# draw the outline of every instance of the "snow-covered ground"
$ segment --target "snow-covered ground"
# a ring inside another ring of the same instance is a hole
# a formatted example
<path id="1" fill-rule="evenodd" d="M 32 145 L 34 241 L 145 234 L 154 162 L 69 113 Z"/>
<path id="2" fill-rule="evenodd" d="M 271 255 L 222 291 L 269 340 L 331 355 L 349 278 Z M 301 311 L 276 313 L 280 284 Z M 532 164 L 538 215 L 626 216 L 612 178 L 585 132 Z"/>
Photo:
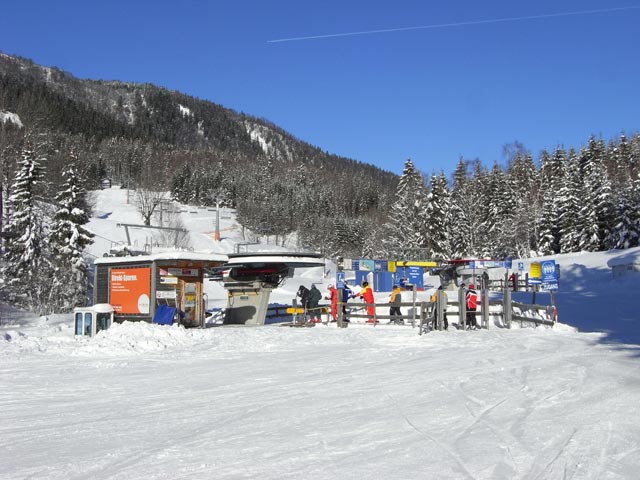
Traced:
<path id="1" fill-rule="evenodd" d="M 93 338 L 74 338 L 70 314 L 37 319 L 3 304 L 0 317 L 0 413 L 1 479 L 300 479 L 636 479 L 640 462 L 640 335 L 637 292 L 639 272 L 613 279 L 610 264 L 640 257 L 640 249 L 615 252 L 556 256 L 562 272 L 557 299 L 561 323 L 553 328 L 499 328 L 470 332 L 453 330 L 422 335 L 409 326 L 351 324 L 346 330 L 320 324 L 314 328 L 260 327 L 228 327 L 200 330 L 135 323 L 117 325 Z M 124 229 L 115 223 L 141 223 L 120 189 L 99 191 L 91 229 L 99 235 L 91 253 L 100 257 L 113 243 L 124 239 Z M 181 214 L 195 249 L 230 253 L 242 237 L 232 218 L 222 220 L 222 242 L 212 242 L 214 211 L 189 209 Z M 326 285 L 333 279 L 318 268 L 301 271 L 273 294 L 274 301 L 290 302 L 299 283 Z M 211 282 L 211 298 L 219 287 Z"/>

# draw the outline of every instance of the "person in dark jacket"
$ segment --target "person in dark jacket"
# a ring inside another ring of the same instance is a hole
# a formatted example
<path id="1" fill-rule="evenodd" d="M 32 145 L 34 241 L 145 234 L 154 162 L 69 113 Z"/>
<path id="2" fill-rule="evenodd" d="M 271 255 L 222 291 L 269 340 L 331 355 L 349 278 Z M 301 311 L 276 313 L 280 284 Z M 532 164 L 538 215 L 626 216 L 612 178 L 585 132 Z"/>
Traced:
<path id="1" fill-rule="evenodd" d="M 349 322 L 348 318 L 347 317 L 347 303 L 350 298 L 353 298 L 353 292 L 345 283 L 345 285 L 342 291 L 342 305 L 343 321 L 345 322 Z"/>
<path id="2" fill-rule="evenodd" d="M 311 320 L 309 321 L 312 323 L 321 323 L 321 310 L 318 305 L 320 300 L 322 299 L 322 295 L 315 285 L 314 283 L 309 291 L 308 304 L 308 309 L 310 313 Z"/>
<path id="3" fill-rule="evenodd" d="M 309 295 L 310 291 L 305 286 L 301 285 L 300 285 L 298 290 L 296 294 L 297 297 L 300 297 L 300 305 L 304 310 L 304 321 L 306 321 L 307 309 L 308 311 Z"/>

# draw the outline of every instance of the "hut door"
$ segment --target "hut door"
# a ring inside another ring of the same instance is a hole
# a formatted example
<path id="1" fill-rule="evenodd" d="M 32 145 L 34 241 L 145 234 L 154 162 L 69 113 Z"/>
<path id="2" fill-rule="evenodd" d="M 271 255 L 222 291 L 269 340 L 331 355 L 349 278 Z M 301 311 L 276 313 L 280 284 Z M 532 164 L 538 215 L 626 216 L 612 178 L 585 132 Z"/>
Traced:
<path id="1" fill-rule="evenodd" d="M 184 313 L 183 322 L 185 326 L 193 327 L 202 325 L 202 307 L 200 299 L 202 298 L 202 287 L 201 283 L 197 282 L 181 281 L 181 309 Z"/>

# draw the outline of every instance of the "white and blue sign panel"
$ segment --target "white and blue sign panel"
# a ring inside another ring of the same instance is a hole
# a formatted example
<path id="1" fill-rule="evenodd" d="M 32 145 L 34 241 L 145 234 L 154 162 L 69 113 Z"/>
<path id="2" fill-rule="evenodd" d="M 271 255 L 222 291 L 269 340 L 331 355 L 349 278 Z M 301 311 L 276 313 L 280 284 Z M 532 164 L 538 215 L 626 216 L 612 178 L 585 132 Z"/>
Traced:
<path id="1" fill-rule="evenodd" d="M 374 271 L 375 269 L 375 264 L 374 260 L 366 259 L 360 259 L 359 262 L 359 269 L 357 270 Z"/>
<path id="2" fill-rule="evenodd" d="M 416 266 L 412 266 L 407 268 L 406 272 L 410 284 L 416 285 L 418 288 L 422 288 L 423 284 L 423 268 Z"/>
<path id="3" fill-rule="evenodd" d="M 512 257 L 506 257 L 504 261 L 504 267 L 508 269 L 511 269 L 512 267 Z"/>
<path id="4" fill-rule="evenodd" d="M 339 289 L 344 289 L 345 287 L 345 272 L 336 272 L 336 288 Z"/>
<path id="5" fill-rule="evenodd" d="M 518 262 L 518 269 L 519 271 L 523 271 L 524 269 L 524 262 Z"/>
<path id="6" fill-rule="evenodd" d="M 541 278 L 542 288 L 545 290 L 558 290 L 558 278 L 556 266 L 554 259 L 540 262 Z"/>

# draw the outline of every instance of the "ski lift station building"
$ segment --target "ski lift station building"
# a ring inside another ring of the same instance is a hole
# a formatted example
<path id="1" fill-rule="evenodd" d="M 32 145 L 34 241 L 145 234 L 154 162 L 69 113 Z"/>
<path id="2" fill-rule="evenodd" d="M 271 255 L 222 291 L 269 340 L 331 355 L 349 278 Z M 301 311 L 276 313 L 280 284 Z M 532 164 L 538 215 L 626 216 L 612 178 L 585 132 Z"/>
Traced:
<path id="1" fill-rule="evenodd" d="M 183 325 L 191 327 L 205 326 L 205 307 L 203 299 L 203 279 L 206 270 L 222 266 L 228 259 L 227 255 L 219 254 L 172 251 L 147 255 L 97 258 L 94 262 L 94 304 L 110 304 L 114 310 L 114 321 L 121 322 L 126 320 L 164 323 L 160 313 L 168 313 L 172 316 L 179 312 Z M 165 319 L 166 323 L 171 323 L 171 319 Z"/>

